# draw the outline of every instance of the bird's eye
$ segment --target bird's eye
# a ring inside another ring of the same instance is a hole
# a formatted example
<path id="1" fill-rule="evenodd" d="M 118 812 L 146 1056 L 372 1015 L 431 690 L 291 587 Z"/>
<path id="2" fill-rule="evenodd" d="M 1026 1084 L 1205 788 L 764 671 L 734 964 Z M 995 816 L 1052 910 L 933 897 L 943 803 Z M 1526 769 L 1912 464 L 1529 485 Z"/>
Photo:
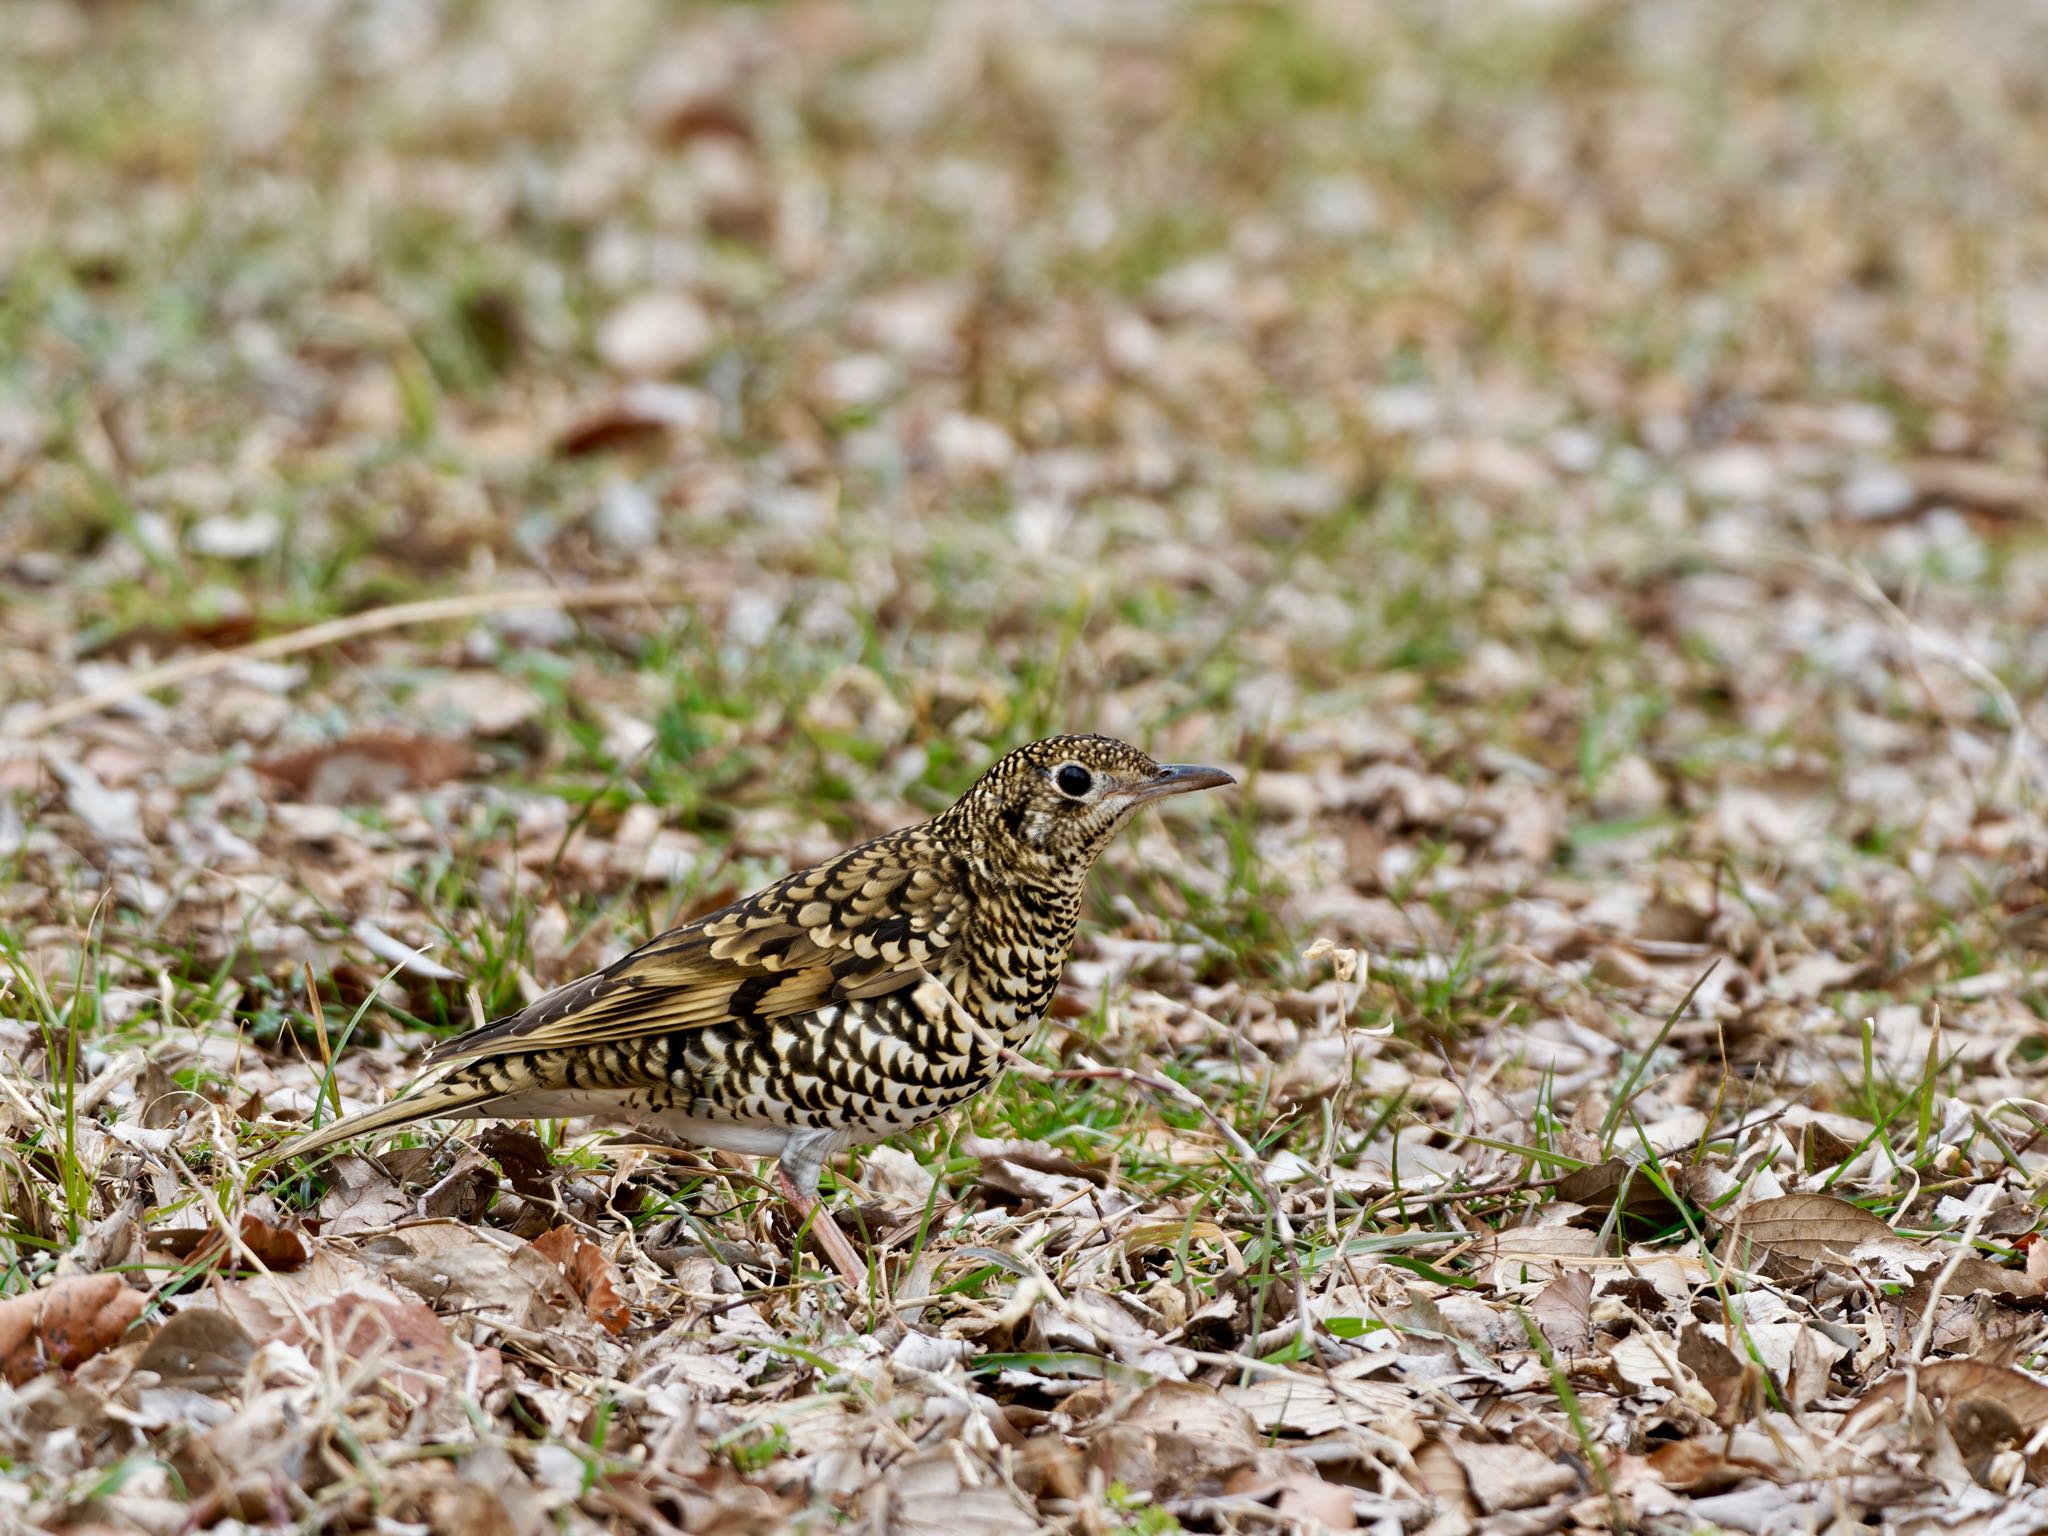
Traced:
<path id="1" fill-rule="evenodd" d="M 1055 776 L 1055 783 L 1062 793 L 1075 798 L 1085 796 L 1093 787 L 1093 779 L 1089 771 L 1078 764 L 1069 763 L 1060 767 Z"/>

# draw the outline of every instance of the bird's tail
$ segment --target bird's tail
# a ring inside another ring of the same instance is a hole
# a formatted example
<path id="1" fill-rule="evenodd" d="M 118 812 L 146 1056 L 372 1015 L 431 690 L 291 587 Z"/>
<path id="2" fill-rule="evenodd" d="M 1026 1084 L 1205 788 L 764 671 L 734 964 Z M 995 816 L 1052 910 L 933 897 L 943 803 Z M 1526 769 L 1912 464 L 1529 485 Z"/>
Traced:
<path id="1" fill-rule="evenodd" d="M 421 1086 L 392 1102 L 346 1117 L 286 1141 L 261 1159 L 258 1167 L 267 1167 L 286 1160 L 308 1156 L 355 1137 L 435 1118 L 474 1118 L 490 1113 L 486 1106 L 504 1097 L 502 1088 L 470 1080 L 450 1078 Z"/>

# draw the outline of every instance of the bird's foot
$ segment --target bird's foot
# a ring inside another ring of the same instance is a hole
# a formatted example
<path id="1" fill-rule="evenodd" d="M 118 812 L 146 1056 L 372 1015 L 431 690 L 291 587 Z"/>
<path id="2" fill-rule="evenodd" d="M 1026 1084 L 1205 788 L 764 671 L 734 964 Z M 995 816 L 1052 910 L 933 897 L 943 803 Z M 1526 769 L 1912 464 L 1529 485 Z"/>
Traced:
<path id="1" fill-rule="evenodd" d="M 867 1264 L 837 1225 L 829 1211 L 818 1198 L 799 1189 L 786 1169 L 777 1168 L 777 1180 L 780 1191 L 796 1213 L 800 1224 L 807 1220 L 817 1245 L 855 1294 L 863 1297 L 868 1290 L 869 1276 Z"/>

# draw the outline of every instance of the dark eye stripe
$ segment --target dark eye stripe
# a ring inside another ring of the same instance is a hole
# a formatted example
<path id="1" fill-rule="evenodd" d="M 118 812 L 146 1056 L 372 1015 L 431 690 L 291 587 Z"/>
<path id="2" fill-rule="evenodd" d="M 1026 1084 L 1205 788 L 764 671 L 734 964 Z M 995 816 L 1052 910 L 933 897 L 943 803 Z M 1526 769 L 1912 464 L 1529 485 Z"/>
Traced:
<path id="1" fill-rule="evenodd" d="M 1088 793 L 1093 786 L 1093 779 L 1087 769 L 1071 763 L 1060 768 L 1055 778 L 1056 785 L 1063 793 L 1077 798 Z"/>

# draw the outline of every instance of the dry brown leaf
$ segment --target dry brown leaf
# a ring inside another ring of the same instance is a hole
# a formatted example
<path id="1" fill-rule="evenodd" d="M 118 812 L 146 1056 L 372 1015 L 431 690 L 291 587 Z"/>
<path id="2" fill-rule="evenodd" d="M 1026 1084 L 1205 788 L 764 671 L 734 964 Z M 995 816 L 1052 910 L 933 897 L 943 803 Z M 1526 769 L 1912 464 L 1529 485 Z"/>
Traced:
<path id="1" fill-rule="evenodd" d="M 1945 1299 L 1958 1301 L 1980 1293 L 2001 1300 L 2030 1300 L 2042 1297 L 2043 1283 L 2022 1271 L 2008 1268 L 1974 1255 L 1965 1255 L 1951 1271 L 1942 1263 L 1932 1263 L 1907 1294 L 1908 1312 L 1916 1318 L 1933 1292 L 1936 1280 L 1943 1277 L 1940 1294 Z"/>
<path id="2" fill-rule="evenodd" d="M 1446 1514 L 1469 1522 L 1478 1512 L 1467 1475 L 1445 1441 L 1432 1438 L 1415 1451 L 1413 1457 L 1421 1486 L 1432 1506 Z"/>
<path id="3" fill-rule="evenodd" d="M 275 1226 L 257 1215 L 245 1212 L 239 1223 L 241 1242 L 266 1269 L 286 1273 L 305 1265 L 311 1255 L 304 1237 L 296 1230 Z M 150 1248 L 177 1256 L 192 1264 L 204 1263 L 223 1253 L 228 1246 L 217 1227 L 176 1229 L 151 1236 Z M 240 1259 L 239 1249 L 229 1262 Z"/>
<path id="4" fill-rule="evenodd" d="M 1970 459 L 1922 458 L 1908 461 L 1901 469 L 1921 502 L 1942 501 L 2001 516 L 2048 519 L 2048 480 L 2038 475 Z"/>
<path id="5" fill-rule="evenodd" d="M 1736 1242 L 1780 1258 L 1807 1264 L 1831 1258 L 1846 1259 L 1861 1243 L 1894 1239 L 1894 1232 L 1881 1217 L 1832 1195 L 1801 1193 L 1753 1201 L 1739 1208 L 1721 1224 Z"/>
<path id="6" fill-rule="evenodd" d="M 969 1457 L 953 1454 L 953 1447 L 936 1450 L 898 1464 L 887 1481 L 877 1480 L 871 1493 L 885 1501 L 892 1517 L 887 1528 L 907 1536 L 960 1536 L 964 1532 L 986 1533 L 990 1536 L 1032 1536 L 1042 1524 L 995 1468 L 974 1468 Z"/>
<path id="7" fill-rule="evenodd" d="M 1501 1287 L 1551 1280 L 1568 1271 L 1571 1260 L 1592 1260 L 1601 1257 L 1602 1242 L 1597 1232 L 1567 1225 L 1547 1225 L 1536 1227 L 1517 1227 L 1484 1234 L 1474 1246 L 1474 1257 L 1484 1265 L 1487 1282 Z"/>
<path id="8" fill-rule="evenodd" d="M 1284 1431 L 1302 1435 L 1317 1435 L 1342 1427 L 1363 1426 L 1409 1447 L 1421 1442 L 1415 1418 L 1418 1402 L 1415 1392 L 1407 1386 L 1346 1377 L 1354 1368 L 1349 1364 L 1337 1367 L 1326 1381 L 1291 1373 L 1275 1373 L 1247 1383 L 1230 1383 L 1218 1389 L 1229 1403 L 1247 1413 L 1263 1435 Z"/>
<path id="9" fill-rule="evenodd" d="M 1919 1392 L 1944 1413 L 1952 1413 L 1967 1402 L 1981 1402 L 2008 1416 L 2029 1437 L 2048 1424 L 2048 1385 L 2013 1367 L 1966 1360 L 1936 1362 L 1893 1374 L 1868 1392 L 1844 1420 L 1840 1431 L 1845 1439 L 1879 1424 L 1906 1403 L 1909 1392 Z"/>
<path id="10" fill-rule="evenodd" d="M 376 1164 L 360 1156 L 346 1155 L 336 1158 L 327 1168 L 328 1187 L 321 1200 L 322 1236 L 331 1237 L 349 1236 L 384 1228 L 413 1214 L 414 1206 L 392 1178 Z"/>
<path id="11" fill-rule="evenodd" d="M 1139 1491 L 1193 1492 L 1205 1486 L 1213 1490 L 1226 1472 L 1249 1458 L 1258 1447 L 1258 1435 L 1249 1414 L 1210 1388 L 1189 1383 L 1161 1382 L 1140 1392 L 1121 1412 L 1114 1411 L 1090 1436 L 1091 1456 L 1107 1475 Z"/>
<path id="12" fill-rule="evenodd" d="M 1681 1330 L 1676 1353 L 1680 1364 L 1693 1373 L 1715 1401 L 1715 1420 L 1725 1428 L 1748 1422 L 1761 1412 L 1766 1400 L 1767 1374 L 1754 1362 L 1737 1355 L 1729 1345 L 1698 1322 L 1688 1321 Z"/>
<path id="13" fill-rule="evenodd" d="M 1595 1208 L 1608 1209 L 1619 1199 L 1626 1214 L 1659 1223 L 1676 1221 L 1679 1215 L 1654 1179 L 1639 1164 L 1624 1158 L 1611 1158 L 1576 1170 L 1559 1180 L 1555 1190 L 1559 1199 Z"/>
<path id="14" fill-rule="evenodd" d="M 1645 1458 L 1661 1486 L 1704 1494 L 1732 1487 L 1755 1476 L 1778 1481 L 1789 1471 L 1782 1464 L 1729 1454 L 1721 1437 L 1678 1441 L 1659 1446 Z"/>
<path id="15" fill-rule="evenodd" d="M 570 458 L 602 452 L 652 447 L 664 442 L 672 431 L 709 429 L 716 424 L 719 409 L 716 401 L 699 390 L 657 383 L 645 382 L 627 386 L 606 402 L 564 426 L 556 440 L 556 452 Z"/>
<path id="16" fill-rule="evenodd" d="M 522 1199 L 547 1203 L 554 1201 L 557 1176 L 549 1149 L 530 1129 L 509 1125 L 493 1125 L 477 1139 L 478 1149 L 496 1164 Z"/>
<path id="17" fill-rule="evenodd" d="M 309 804 L 342 805 L 379 802 L 396 791 L 424 789 L 473 771 L 479 758 L 467 744 L 436 737 L 366 735 L 256 763 L 258 770 Z"/>
<path id="18" fill-rule="evenodd" d="M 1591 1315 L 1593 1276 L 1589 1270 L 1574 1269 L 1562 1272 L 1531 1301 L 1528 1310 L 1553 1349 L 1565 1355 L 1577 1354 L 1589 1347 L 1593 1338 Z"/>
<path id="19" fill-rule="evenodd" d="M 216 1307 L 189 1308 L 172 1317 L 150 1342 L 139 1363 L 139 1368 L 155 1372 L 165 1383 L 204 1393 L 218 1393 L 240 1382 L 256 1348 L 256 1342 L 231 1313 Z"/>
<path id="20" fill-rule="evenodd" d="M 1223 1494 L 1254 1501 L 1272 1510 L 1280 1520 L 1308 1529 L 1349 1530 L 1357 1527 L 1349 1489 L 1325 1481 L 1307 1459 L 1279 1451 L 1267 1449 L 1258 1451 L 1251 1460 L 1234 1470 L 1224 1481 Z"/>
<path id="21" fill-rule="evenodd" d="M 119 1275 L 101 1274 L 60 1279 L 45 1289 L 0 1301 L 0 1372 L 15 1386 L 54 1368 L 69 1370 L 115 1345 L 147 1306 L 144 1294 L 128 1287 Z"/>
<path id="22" fill-rule="evenodd" d="M 1485 1444 L 1453 1436 L 1443 1442 L 1466 1477 L 1473 1498 L 1487 1515 L 1525 1508 L 1548 1501 L 1576 1488 L 1582 1479 L 1575 1467 L 1530 1448 L 1515 1443 Z"/>
<path id="23" fill-rule="evenodd" d="M 396 1380 L 414 1395 L 428 1396 L 461 1379 L 461 1355 L 441 1321 L 423 1303 L 349 1292 L 307 1310 L 310 1334 L 294 1321 L 283 1335 L 288 1342 L 305 1344 L 318 1358 L 326 1353 L 330 1341 L 336 1358 L 363 1364 L 374 1364 L 380 1377 Z"/>
<path id="24" fill-rule="evenodd" d="M 426 1496 L 425 1507 L 429 1526 L 436 1536 L 499 1536 L 518 1527 L 496 1490 L 470 1481 L 461 1481 L 433 1488 Z"/>
<path id="25" fill-rule="evenodd" d="M 631 1324 L 631 1311 L 618 1289 L 618 1270 L 595 1243 L 583 1237 L 566 1223 L 533 1240 L 530 1247 L 556 1266 L 584 1305 L 590 1317 L 615 1337 L 623 1334 Z"/>

